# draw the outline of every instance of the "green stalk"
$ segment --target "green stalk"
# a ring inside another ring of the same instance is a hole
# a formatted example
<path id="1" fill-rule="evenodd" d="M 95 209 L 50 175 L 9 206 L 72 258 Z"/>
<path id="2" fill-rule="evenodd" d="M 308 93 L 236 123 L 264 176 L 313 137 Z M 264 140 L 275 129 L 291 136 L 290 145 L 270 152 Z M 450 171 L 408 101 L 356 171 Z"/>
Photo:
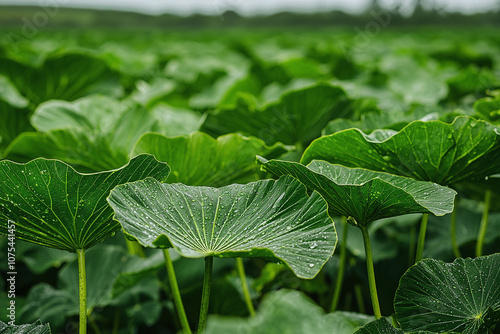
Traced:
<path id="1" fill-rule="evenodd" d="M 213 261 L 213 257 L 205 257 L 205 268 L 203 284 L 202 296 L 201 303 L 200 314 L 197 334 L 203 334 L 205 330 L 206 326 L 210 296 L 211 286 Z"/>
<path id="2" fill-rule="evenodd" d="M 454 210 L 452 211 L 451 218 L 451 237 L 452 247 L 454 254 L 456 258 L 460 258 L 461 256 L 460 250 L 457 242 L 456 233 L 456 228 L 457 208 L 458 202 L 457 197 L 455 197 Z"/>
<path id="3" fill-rule="evenodd" d="M 237 269 L 241 280 L 244 296 L 250 316 L 255 316 L 255 311 L 251 297 L 249 291 L 247 284 L 246 277 L 243 260 L 240 257 L 236 258 Z"/>
<path id="4" fill-rule="evenodd" d="M 176 278 L 174 269 L 172 261 L 168 249 L 163 249 L 168 278 L 171 290 L 178 315 L 180 321 L 183 329 L 183 334 L 192 334 L 182 301 L 180 292 Z"/>
<path id="5" fill-rule="evenodd" d="M 365 249 L 367 268 L 369 287 L 372 303 L 373 309 L 376 319 L 378 319 L 382 317 L 379 304 L 377 291 L 375 277 L 373 262 L 371 244 L 368 231 L 365 226 L 360 226 L 361 231 L 362 231 Z"/>
<path id="6" fill-rule="evenodd" d="M 478 238 L 476 245 L 476 257 L 482 256 L 484 242 L 487 230 L 489 210 L 491 204 L 492 192 L 491 190 L 486 190 L 484 204 L 483 212 Z"/>
<path id="7" fill-rule="evenodd" d="M 94 315 L 91 314 L 88 318 L 91 326 L 95 334 L 102 334 L 102 333 L 98 327 L 96 323 L 94 317 L 95 319 Z"/>
<path id="8" fill-rule="evenodd" d="M 129 254 L 134 255 L 136 255 L 142 258 L 145 258 L 145 255 L 144 250 L 140 244 L 136 242 L 130 240 L 125 237 L 125 239 L 127 247 Z"/>
<path id="9" fill-rule="evenodd" d="M 423 214 L 420 229 L 418 240 L 415 262 L 415 263 L 419 262 L 422 259 L 423 255 L 424 246 L 425 242 L 425 238 L 428 220 L 428 214 Z"/>
<path id="10" fill-rule="evenodd" d="M 348 227 L 346 217 L 342 217 L 343 234 L 340 252 L 340 262 L 336 280 L 334 293 L 331 304 L 330 311 L 331 313 L 337 309 L 340 298 L 342 287 L 345 269 L 346 263 L 346 254 L 347 252 L 346 247 L 347 241 Z"/>
<path id="11" fill-rule="evenodd" d="M 79 279 L 79 291 L 80 313 L 80 317 L 79 334 L 87 334 L 87 299 L 86 282 L 85 259 L 85 251 L 82 249 L 78 249 L 77 252 L 78 257 Z"/>
<path id="12" fill-rule="evenodd" d="M 354 285 L 354 289 L 357 305 L 358 303 L 358 309 L 359 313 L 364 314 L 366 313 L 366 309 L 364 301 L 363 295 L 360 284 L 356 284 Z"/>
<path id="13" fill-rule="evenodd" d="M 409 249 L 408 266 L 410 266 L 414 264 L 415 262 L 415 246 L 416 246 L 415 242 L 416 232 L 416 226 L 413 224 L 410 229 L 410 234 Z"/>

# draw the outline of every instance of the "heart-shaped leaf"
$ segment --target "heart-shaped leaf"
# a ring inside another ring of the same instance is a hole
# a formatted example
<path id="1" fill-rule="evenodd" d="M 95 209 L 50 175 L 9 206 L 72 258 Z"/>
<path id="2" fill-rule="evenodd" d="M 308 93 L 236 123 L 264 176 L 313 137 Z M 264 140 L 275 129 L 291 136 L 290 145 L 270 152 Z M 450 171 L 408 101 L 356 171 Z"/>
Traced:
<path id="1" fill-rule="evenodd" d="M 500 322 L 500 254 L 495 254 L 490 256 L 464 259 L 460 258 L 449 264 L 438 260 L 430 259 L 425 259 L 412 266 L 401 278 L 395 297 L 394 305 L 398 320 L 404 330 L 409 331 L 428 330 L 434 332 L 456 332 L 468 334 L 479 333 L 492 333 L 494 326 Z"/>
<path id="2" fill-rule="evenodd" d="M 38 321 L 32 324 L 19 325 L 11 326 L 0 321 L 0 334 L 51 334 L 50 325 L 48 324 L 43 325 L 40 321 Z"/>
<path id="3" fill-rule="evenodd" d="M 314 333 L 321 334 L 325 333 L 346 334 L 352 334 L 356 329 L 374 319 L 373 316 L 359 314 L 347 312 L 337 312 L 325 314 L 324 310 L 314 303 L 301 292 L 282 289 L 282 290 L 271 292 L 265 296 L 255 316 L 247 319 L 232 317 L 214 316 L 209 316 L 206 334 L 232 334 L 236 333 L 259 334 L 297 334 Z"/>
<path id="4" fill-rule="evenodd" d="M 131 160 L 126 166 L 112 171 L 89 174 L 80 173 L 61 161 L 40 158 L 24 164 L 20 164 L 5 160 L 0 162 L 0 234 L 8 234 L 14 225 L 16 238 L 45 246 L 74 252 L 79 249 L 87 249 L 100 242 L 119 229 L 119 225 L 111 219 L 113 212 L 106 201 L 106 197 L 113 188 L 119 184 L 151 177 L 164 181 L 170 172 L 168 166 L 155 160 L 152 155 L 141 155 Z"/>
<path id="5" fill-rule="evenodd" d="M 153 179 L 149 179 L 116 187 L 107 199 L 115 211 L 115 219 L 119 221 L 125 233 L 135 239 L 145 247 L 175 248 L 181 255 L 194 258 L 211 256 L 224 257 L 256 257 L 285 262 L 297 276 L 304 278 L 313 278 L 321 269 L 333 252 L 337 239 L 333 223 L 327 212 L 327 204 L 319 194 L 314 193 L 309 197 L 304 186 L 289 176 L 276 181 L 266 180 L 241 185 L 235 184 L 220 188 L 186 186 L 182 184 L 163 184 Z"/>
<path id="6" fill-rule="evenodd" d="M 356 224 L 365 226 L 374 220 L 413 213 L 431 213 L 435 215 L 443 215 L 453 211 L 453 200 L 456 192 L 451 189 L 429 182 L 418 181 L 404 177 L 362 169 L 353 169 L 316 160 L 307 166 L 298 163 L 275 160 L 268 161 L 259 157 L 263 169 L 278 176 L 285 175 L 291 175 L 303 183 L 307 188 L 318 192 L 325 198 L 329 205 L 329 210 L 335 215 L 341 215 L 354 218 Z"/>
<path id="7" fill-rule="evenodd" d="M 171 138 L 158 134 L 146 134 L 141 137 L 132 151 L 132 155 L 147 153 L 153 154 L 157 159 L 168 163 L 172 171 L 167 183 L 175 183 L 180 182 L 188 185 L 199 186 L 223 186 L 233 183 L 244 183 L 259 180 L 259 169 L 255 162 L 255 155 L 278 156 L 287 150 L 279 143 L 268 148 L 262 140 L 252 137 L 248 138 L 237 134 L 228 134 L 215 139 L 202 132 L 196 132 L 186 136 Z"/>
<path id="8" fill-rule="evenodd" d="M 206 133 L 216 136 L 234 132 L 240 132 L 261 138 L 269 145 L 278 142 L 292 145 L 299 143 L 303 145 L 319 136 L 321 131 L 330 120 L 334 118 L 347 116 L 341 103 L 346 97 L 344 92 L 341 88 L 325 84 L 318 84 L 285 93 L 280 100 L 268 104 L 260 108 L 250 101 L 240 100 L 234 107 L 221 110 L 217 113 L 209 114 L 201 129 Z"/>
<path id="9" fill-rule="evenodd" d="M 483 121 L 478 121 L 466 116 L 456 117 L 452 124 L 447 124 L 440 121 L 431 121 L 427 122 L 417 121 L 413 122 L 397 133 L 379 131 L 371 135 L 367 135 L 356 129 L 347 130 L 317 139 L 304 152 L 301 162 L 306 164 L 315 159 L 322 160 L 351 167 L 359 167 L 411 177 L 420 180 L 432 181 L 440 184 L 447 185 L 474 178 L 480 178 L 500 172 L 500 130 Z"/>

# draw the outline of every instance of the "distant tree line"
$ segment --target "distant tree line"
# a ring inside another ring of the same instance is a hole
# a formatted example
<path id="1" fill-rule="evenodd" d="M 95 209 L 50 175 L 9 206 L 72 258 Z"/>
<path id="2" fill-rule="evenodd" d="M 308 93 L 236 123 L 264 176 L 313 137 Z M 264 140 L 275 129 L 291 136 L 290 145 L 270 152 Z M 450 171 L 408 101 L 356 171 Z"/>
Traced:
<path id="1" fill-rule="evenodd" d="M 24 6 L 6 6 L 0 7 L 0 27 L 13 27 L 40 23 L 43 27 L 54 28 L 101 27 L 118 28 L 150 27 L 163 28 L 187 28 L 248 27 L 318 27 L 341 26 L 359 26 L 379 17 L 390 18 L 390 26 L 471 26 L 500 25 L 500 0 L 497 7 L 488 12 L 468 15 L 457 12 L 446 12 L 426 1 L 420 0 L 413 0 L 412 8 L 410 13 L 401 12 L 398 8 L 387 9 L 382 6 L 379 0 L 372 0 L 371 6 L 361 14 L 349 14 L 338 10 L 320 13 L 308 14 L 285 12 L 264 16 L 253 16 L 249 17 L 241 16 L 236 11 L 228 11 L 214 16 L 196 14 L 187 17 L 168 14 L 153 16 L 130 12 L 108 11 L 86 9 L 60 8 L 53 7 L 49 8 Z M 407 1 L 404 6 L 408 8 Z"/>

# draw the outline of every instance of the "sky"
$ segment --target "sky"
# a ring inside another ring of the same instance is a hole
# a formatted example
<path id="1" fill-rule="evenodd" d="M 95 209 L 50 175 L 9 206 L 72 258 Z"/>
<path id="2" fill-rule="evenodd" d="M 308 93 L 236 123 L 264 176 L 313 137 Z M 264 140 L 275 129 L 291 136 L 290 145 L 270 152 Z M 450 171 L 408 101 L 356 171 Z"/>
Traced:
<path id="1" fill-rule="evenodd" d="M 229 9 L 234 10 L 243 15 L 264 14 L 288 10 L 313 12 L 336 9 L 340 9 L 350 12 L 359 12 L 366 7 L 370 0 L 0 0 L 0 5 L 28 5 L 53 6 L 57 4 L 64 6 L 91 8 L 128 10 L 151 14 L 173 13 L 187 15 L 192 13 L 219 14 Z M 439 7 L 447 10 L 467 12 L 468 13 L 486 11 L 499 4 L 499 0 L 425 0 L 429 2 L 434 3 Z M 399 2 L 403 4 L 411 3 L 413 0 L 381 0 L 389 5 Z"/>

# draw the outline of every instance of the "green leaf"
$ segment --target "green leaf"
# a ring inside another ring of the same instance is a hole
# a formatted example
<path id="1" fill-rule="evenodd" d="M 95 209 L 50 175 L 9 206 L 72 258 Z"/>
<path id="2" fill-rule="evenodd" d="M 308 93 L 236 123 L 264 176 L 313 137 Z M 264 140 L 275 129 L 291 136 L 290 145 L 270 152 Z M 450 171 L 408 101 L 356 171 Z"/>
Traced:
<path id="1" fill-rule="evenodd" d="M 90 94 L 99 93 L 109 96 L 119 97 L 122 93 L 122 89 L 120 83 L 120 76 L 115 72 L 109 69 L 105 62 L 101 60 L 85 54 L 75 54 L 67 53 L 60 55 L 55 55 L 47 58 L 41 67 L 37 68 L 8 59 L 1 59 L 2 66 L 0 70 L 0 74 L 7 76 L 12 82 L 23 96 L 35 105 L 51 99 L 59 99 L 71 101 Z"/>
<path id="2" fill-rule="evenodd" d="M 125 233 L 146 247 L 175 248 L 182 256 L 194 258 L 211 256 L 224 257 L 258 257 L 276 261 L 284 261 L 300 278 L 313 278 L 321 269 L 333 252 L 337 239 L 333 223 L 327 212 L 327 204 L 319 194 L 315 193 L 308 198 L 304 185 L 290 177 L 284 177 L 277 181 L 265 180 L 241 185 L 235 184 L 220 188 L 186 186 L 182 184 L 163 184 L 153 179 L 148 179 L 138 182 L 125 184 L 115 188 L 107 200 L 115 211 L 115 219 L 119 221 Z"/>
<path id="3" fill-rule="evenodd" d="M 394 328 L 389 322 L 386 318 L 382 318 L 375 320 L 367 324 L 363 327 L 355 332 L 355 334 L 403 334 L 403 331 L 399 329 Z"/>
<path id="4" fill-rule="evenodd" d="M 202 120 L 202 116 L 192 111 L 172 108 L 166 105 L 158 105 L 149 111 L 142 106 L 128 101 L 123 102 L 102 96 L 94 95 L 71 102 L 53 100 L 42 104 L 37 108 L 31 120 L 33 125 L 40 133 L 25 133 L 15 140 L 5 153 L 8 158 L 18 161 L 23 161 L 42 156 L 42 157 L 59 159 L 77 166 L 83 166 L 93 171 L 107 170 L 119 167 L 126 163 L 129 159 L 129 154 L 133 146 L 142 134 L 149 132 L 159 132 L 170 136 L 188 133 L 198 129 Z"/>
<path id="5" fill-rule="evenodd" d="M 466 116 L 456 117 L 452 124 L 447 124 L 440 121 L 431 121 L 427 122 L 417 121 L 413 122 L 397 133 L 382 131 L 375 132 L 371 135 L 367 135 L 356 129 L 345 130 L 332 135 L 318 138 L 304 152 L 301 162 L 306 164 L 315 159 L 322 160 L 351 167 L 358 167 L 411 177 L 419 180 L 432 181 L 440 184 L 447 185 L 474 178 L 480 178 L 500 171 L 500 130 L 483 121 L 478 121 Z"/>
<path id="6" fill-rule="evenodd" d="M 290 334 L 319 333 L 351 334 L 358 328 L 373 319 L 373 317 L 364 315 L 346 312 L 336 312 L 329 314 L 325 314 L 324 310 L 314 303 L 301 292 L 283 289 L 278 291 L 272 292 L 265 296 L 257 312 L 256 316 L 245 319 L 233 317 L 226 317 L 213 315 L 209 316 L 206 332 L 208 334 L 238 334 L 242 333 L 249 334 L 255 333 L 264 334 L 278 334 L 285 333 Z"/>
<path id="7" fill-rule="evenodd" d="M 479 232 L 482 213 L 481 209 L 475 201 L 469 203 L 467 207 L 464 199 L 460 199 L 456 208 L 456 229 L 455 236 L 458 247 L 461 249 L 462 256 L 469 255 L 474 256 L 475 244 Z M 451 241 L 451 214 L 443 217 L 429 217 L 426 241 L 426 248 L 424 251 L 424 257 L 429 257 L 446 261 L 451 261 L 455 258 L 452 247 Z M 490 212 L 488 222 L 487 230 L 484 243 L 488 246 L 484 254 L 490 254 L 496 252 L 500 252 L 500 244 L 498 241 L 500 238 L 500 214 Z"/>
<path id="8" fill-rule="evenodd" d="M 35 244 L 18 240 L 16 243 L 16 260 L 19 260 L 25 263 L 28 268 L 35 274 L 41 274 L 54 267 L 60 267 L 63 263 L 72 261 L 76 259 L 75 254 L 60 250 L 45 247 Z"/>
<path id="9" fill-rule="evenodd" d="M 24 108 L 28 106 L 29 102 L 22 96 L 19 93 L 15 87 L 6 76 L 0 75 L 0 100 L 4 101 L 10 105 L 19 108 Z"/>
<path id="10" fill-rule="evenodd" d="M 422 104 L 436 104 L 447 96 L 448 92 L 448 87 L 445 81 L 446 77 L 440 73 L 437 63 L 429 59 L 423 64 L 418 62 L 418 60 L 406 55 L 389 55 L 383 58 L 381 65 L 381 70 L 388 75 L 388 88 L 402 98 L 403 101 L 407 104 L 417 103 Z"/>
<path id="11" fill-rule="evenodd" d="M 429 182 L 418 181 L 404 177 L 362 169 L 353 169 L 338 165 L 333 165 L 327 162 L 316 160 L 307 166 L 298 163 L 276 160 L 268 161 L 258 156 L 263 169 L 278 176 L 290 175 L 302 182 L 309 189 L 319 192 L 329 204 L 329 211 L 338 216 L 340 215 L 354 218 L 355 222 L 349 221 L 356 225 L 365 226 L 378 219 L 413 213 L 431 213 L 435 215 L 443 215 L 453 211 L 453 200 L 456 192 L 451 189 Z"/>
<path id="12" fill-rule="evenodd" d="M 234 107 L 221 109 L 217 113 L 209 114 L 201 130 L 215 136 L 235 132 L 240 132 L 260 138 L 265 141 L 268 145 L 278 142 L 289 144 L 299 143 L 303 145 L 319 136 L 322 129 L 331 119 L 347 116 L 342 103 L 346 96 L 342 89 L 328 84 L 321 83 L 286 93 L 279 100 L 268 104 L 261 108 L 248 100 L 240 99 Z"/>
<path id="13" fill-rule="evenodd" d="M 467 334 L 480 333 L 487 333 L 488 327 L 491 331 L 500 320 L 500 253 L 494 255 L 472 259 L 457 258 L 452 264 L 432 259 L 425 259 L 411 267 L 401 278 L 395 297 L 394 306 L 398 320 L 404 330 L 409 331 L 427 330 L 438 333 L 449 331 Z"/>
<path id="14" fill-rule="evenodd" d="M 0 321 L 0 334 L 51 334 L 50 325 L 48 324 L 42 325 L 41 321 L 38 321 L 32 324 L 20 325 L 11 326 Z"/>
<path id="15" fill-rule="evenodd" d="M 163 255 L 158 250 L 158 256 L 154 255 L 145 259 L 130 255 L 123 247 L 103 244 L 90 249 L 86 253 L 86 260 L 88 268 L 86 274 L 87 288 L 87 308 L 89 313 L 98 307 L 104 307 L 115 304 L 119 301 L 123 302 L 127 299 L 134 298 L 130 294 L 139 281 L 165 265 Z M 58 273 L 57 288 L 44 283 L 38 284 L 30 290 L 26 305 L 21 309 L 20 316 L 26 319 L 35 317 L 51 323 L 55 329 L 62 325 L 66 317 L 77 315 L 79 311 L 79 291 L 78 280 L 74 279 L 78 276 L 78 265 L 76 260 L 64 266 Z M 151 283 L 152 296 L 159 296 L 159 286 Z"/>
<path id="16" fill-rule="evenodd" d="M 1 118 L 0 127 L 0 159 L 1 157 L 2 150 L 6 148 L 18 135 L 24 131 L 32 130 L 29 120 L 30 113 L 28 109 L 14 107 L 0 99 L 0 120 Z"/>
<path id="17" fill-rule="evenodd" d="M 500 83 L 498 77 L 491 69 L 485 68 L 479 68 L 476 64 L 471 64 L 467 67 L 462 69 L 453 77 L 447 80 L 450 92 L 449 93 L 449 98 L 453 100 L 457 100 L 467 94 L 477 94 L 477 92 L 482 92 L 490 88 L 498 87 Z"/>
<path id="18" fill-rule="evenodd" d="M 500 90 L 496 90 L 498 91 L 491 92 L 492 97 L 488 97 L 477 100 L 474 104 L 474 109 L 484 118 L 488 121 L 492 122 L 496 122 L 500 121 Z"/>
<path id="19" fill-rule="evenodd" d="M 233 183 L 246 183 L 260 179 L 259 169 L 255 162 L 255 155 L 278 156 L 286 151 L 282 144 L 276 144 L 271 147 L 266 146 L 264 142 L 257 138 L 249 138 L 236 134 L 228 134 L 215 139 L 202 132 L 196 132 L 186 136 L 171 138 L 158 134 L 145 134 L 138 141 L 134 147 L 132 155 L 147 153 L 153 154 L 157 159 L 168 163 L 171 170 L 171 174 L 167 182 L 172 183 L 180 182 L 189 185 L 200 186 L 223 186 Z"/>
<path id="20" fill-rule="evenodd" d="M 81 174 L 68 165 L 58 160 L 37 159 L 25 164 L 20 164 L 5 160 L 0 162 L 0 234 L 9 234 L 10 225 L 15 224 L 15 232 L 16 238 L 48 247 L 74 252 L 79 249 L 87 249 L 100 242 L 119 229 L 119 225 L 111 219 L 113 212 L 106 201 L 106 197 L 116 185 L 149 177 L 153 177 L 163 180 L 168 176 L 169 170 L 168 166 L 155 160 L 153 156 L 143 155 L 131 160 L 125 167 L 112 171 L 89 174 Z"/>

